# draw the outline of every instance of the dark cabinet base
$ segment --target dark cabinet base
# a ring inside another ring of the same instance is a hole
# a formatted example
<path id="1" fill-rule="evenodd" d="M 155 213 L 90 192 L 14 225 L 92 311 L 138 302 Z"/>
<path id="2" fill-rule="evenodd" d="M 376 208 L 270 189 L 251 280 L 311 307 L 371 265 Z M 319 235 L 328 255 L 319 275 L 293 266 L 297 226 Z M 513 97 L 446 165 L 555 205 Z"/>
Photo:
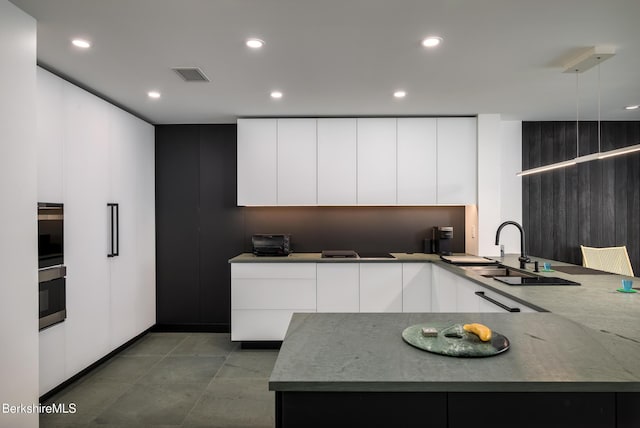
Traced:
<path id="1" fill-rule="evenodd" d="M 540 428 L 627 428 L 640 426 L 640 393 L 583 393 L 567 392 L 533 393 L 483 392 L 467 393 L 425 392 L 276 392 L 276 427 L 281 428 L 303 427 L 307 428 L 324 427 L 364 427 L 483 428 Z"/>
<path id="2" fill-rule="evenodd" d="M 382 392 L 370 393 L 346 392 L 339 393 L 327 392 L 304 392 L 284 393 L 276 392 L 276 427 L 333 428 L 351 428 L 355 427 L 380 428 L 408 428 L 412 427 L 435 428 L 447 428 L 446 403 L 446 393 L 386 393 Z"/>

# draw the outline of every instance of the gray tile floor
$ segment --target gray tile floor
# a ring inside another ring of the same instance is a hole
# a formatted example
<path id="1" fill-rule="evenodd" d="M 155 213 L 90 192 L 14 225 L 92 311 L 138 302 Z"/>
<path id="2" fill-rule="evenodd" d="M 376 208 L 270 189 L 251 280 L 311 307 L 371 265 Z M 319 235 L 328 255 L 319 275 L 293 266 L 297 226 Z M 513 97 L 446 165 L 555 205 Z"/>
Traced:
<path id="1" fill-rule="evenodd" d="M 39 427 L 227 427 L 274 427 L 274 393 L 268 390 L 268 380 L 277 356 L 276 350 L 241 350 L 238 345 L 231 342 L 228 334 L 202 333 L 151 333 L 49 399 L 46 403 L 75 403 L 77 410 L 75 414 L 41 414 Z"/>

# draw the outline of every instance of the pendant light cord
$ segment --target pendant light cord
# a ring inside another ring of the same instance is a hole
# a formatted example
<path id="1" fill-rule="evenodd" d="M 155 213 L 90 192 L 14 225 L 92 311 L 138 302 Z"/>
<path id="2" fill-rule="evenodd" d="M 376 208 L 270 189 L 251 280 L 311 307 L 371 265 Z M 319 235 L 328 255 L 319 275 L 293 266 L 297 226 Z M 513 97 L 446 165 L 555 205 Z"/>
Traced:
<path id="1" fill-rule="evenodd" d="M 576 158 L 579 157 L 579 71 L 580 70 L 576 69 Z"/>
<path id="2" fill-rule="evenodd" d="M 598 92 L 598 153 L 601 153 L 601 90 L 600 67 L 600 57 L 598 57 Z"/>

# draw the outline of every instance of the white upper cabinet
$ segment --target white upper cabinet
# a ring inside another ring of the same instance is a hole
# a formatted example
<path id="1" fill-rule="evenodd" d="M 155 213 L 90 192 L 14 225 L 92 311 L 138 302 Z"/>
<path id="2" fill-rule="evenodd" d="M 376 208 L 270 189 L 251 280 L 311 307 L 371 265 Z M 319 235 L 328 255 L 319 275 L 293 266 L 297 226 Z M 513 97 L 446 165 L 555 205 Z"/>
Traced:
<path id="1" fill-rule="evenodd" d="M 348 118 L 317 119 L 318 179 L 318 205 L 357 205 L 357 175 L 356 168 L 357 160 L 356 119 Z"/>
<path id="2" fill-rule="evenodd" d="M 239 206 L 250 205 L 277 205 L 277 119 L 238 119 L 237 136 L 237 202 Z"/>
<path id="3" fill-rule="evenodd" d="M 477 118 L 374 118 L 238 119 L 238 147 L 237 204 L 241 206 L 260 205 L 272 206 L 281 205 L 457 205 L 477 204 Z"/>
<path id="4" fill-rule="evenodd" d="M 436 118 L 398 118 L 397 123 L 397 204 L 402 205 L 436 205 L 437 177 L 436 159 L 437 147 Z"/>
<path id="5" fill-rule="evenodd" d="M 38 89 L 37 106 L 37 144 L 37 156 L 38 202 L 63 202 L 63 169 L 59 166 L 63 165 L 64 121 L 64 109 L 59 107 L 63 104 L 65 83 L 49 72 L 41 68 L 37 68 Z"/>
<path id="6" fill-rule="evenodd" d="M 277 199 L 278 205 L 315 205 L 317 201 L 317 169 L 316 119 L 278 119 L 277 126 Z"/>
<path id="7" fill-rule="evenodd" d="M 365 119 L 357 119 L 357 173 L 358 187 L 357 204 L 362 205 L 395 205 L 397 201 L 396 191 L 397 185 L 396 133 L 397 120 L 393 118 L 367 118 Z"/>
<path id="8" fill-rule="evenodd" d="M 437 203 L 442 205 L 451 204 L 477 204 L 477 129 L 476 118 L 437 118 Z"/>

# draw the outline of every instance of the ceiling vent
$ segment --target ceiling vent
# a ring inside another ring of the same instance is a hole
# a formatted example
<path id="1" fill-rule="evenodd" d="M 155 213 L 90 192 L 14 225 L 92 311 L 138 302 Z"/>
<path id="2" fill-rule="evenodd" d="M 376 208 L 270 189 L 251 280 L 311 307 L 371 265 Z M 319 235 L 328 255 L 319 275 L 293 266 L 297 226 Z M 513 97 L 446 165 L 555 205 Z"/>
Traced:
<path id="1" fill-rule="evenodd" d="M 177 67 L 171 69 L 176 72 L 185 82 L 210 82 L 209 78 L 197 67 Z"/>

